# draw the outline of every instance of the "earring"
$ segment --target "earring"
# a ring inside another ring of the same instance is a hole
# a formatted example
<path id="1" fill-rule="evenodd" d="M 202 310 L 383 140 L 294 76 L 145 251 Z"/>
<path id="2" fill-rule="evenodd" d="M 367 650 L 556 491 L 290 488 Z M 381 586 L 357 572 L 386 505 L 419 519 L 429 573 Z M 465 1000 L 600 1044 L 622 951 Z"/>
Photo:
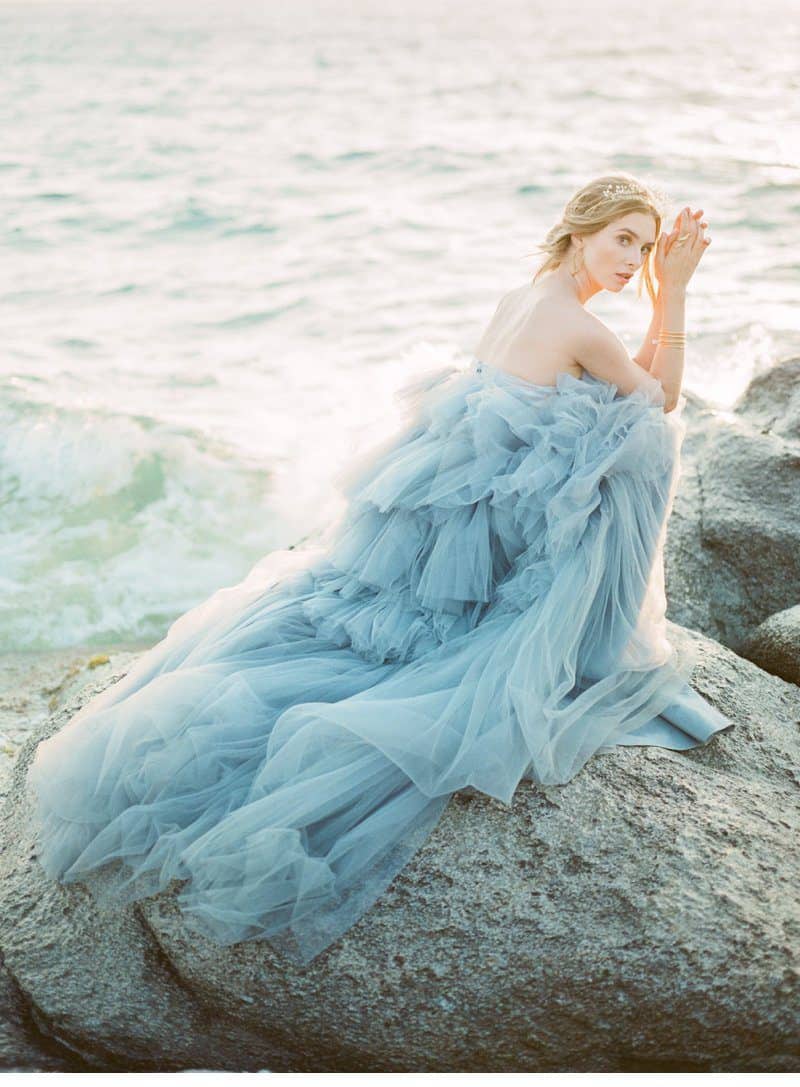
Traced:
<path id="1" fill-rule="evenodd" d="M 583 250 L 579 249 L 572 259 L 571 262 L 570 274 L 575 276 L 584 268 Z"/>

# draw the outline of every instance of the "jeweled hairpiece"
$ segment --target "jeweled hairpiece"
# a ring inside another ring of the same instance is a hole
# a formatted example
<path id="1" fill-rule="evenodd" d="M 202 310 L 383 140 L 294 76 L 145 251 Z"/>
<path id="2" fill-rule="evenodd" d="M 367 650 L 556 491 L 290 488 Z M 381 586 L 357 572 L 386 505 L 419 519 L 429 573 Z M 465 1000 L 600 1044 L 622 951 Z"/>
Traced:
<path id="1" fill-rule="evenodd" d="M 602 191 L 602 195 L 603 199 L 607 199 L 622 195 L 633 195 L 639 197 L 643 197 L 648 194 L 640 187 L 630 183 L 618 183 L 608 184 Z M 668 200 L 667 194 L 651 187 L 649 194 L 658 202 L 666 204 Z"/>
<path id="2" fill-rule="evenodd" d="M 640 196 L 644 195 L 641 188 L 627 183 L 614 183 L 606 186 L 603 190 L 602 194 L 604 198 L 609 198 L 620 195 L 633 195 Z"/>

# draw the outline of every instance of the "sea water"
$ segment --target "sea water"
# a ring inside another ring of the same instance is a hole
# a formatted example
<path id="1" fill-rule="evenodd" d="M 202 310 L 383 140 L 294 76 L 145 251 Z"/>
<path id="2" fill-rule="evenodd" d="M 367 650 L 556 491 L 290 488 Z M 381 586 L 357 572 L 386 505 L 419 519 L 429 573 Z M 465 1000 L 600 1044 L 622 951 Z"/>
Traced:
<path id="1" fill-rule="evenodd" d="M 528 0 L 495 3 L 412 0 L 399 6 L 365 2 L 225 3 L 133 0 L 0 3 L 0 335 L 0 650 L 36 650 L 156 641 L 175 617 L 221 586 L 239 581 L 260 556 L 314 533 L 339 512 L 330 477 L 349 455 L 380 437 L 393 420 L 392 391 L 408 373 L 472 352 L 502 293 L 530 279 L 540 258 L 536 249 L 572 191 L 595 174 L 618 168 L 643 176 L 668 194 L 673 214 L 685 203 L 704 208 L 713 241 L 688 289 L 686 387 L 726 406 L 754 373 L 800 347 L 800 201 L 796 113 L 800 16 L 795 5 L 695 2 L 547 4 Z M 650 303 L 631 286 L 588 303 L 636 351 L 648 327 Z"/>

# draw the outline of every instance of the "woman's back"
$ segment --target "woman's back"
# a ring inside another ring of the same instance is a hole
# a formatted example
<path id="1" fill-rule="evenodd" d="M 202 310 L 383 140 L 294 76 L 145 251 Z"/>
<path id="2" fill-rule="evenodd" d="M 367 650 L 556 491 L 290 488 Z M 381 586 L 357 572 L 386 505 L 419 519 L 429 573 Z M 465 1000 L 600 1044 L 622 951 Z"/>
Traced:
<path id="1" fill-rule="evenodd" d="M 475 351 L 475 357 L 493 367 L 503 370 L 536 384 L 555 384 L 558 373 L 565 372 L 580 377 L 584 369 L 575 357 L 569 330 L 586 319 L 586 314 L 579 302 L 570 300 L 554 293 L 546 282 L 539 284 L 527 284 L 508 293 L 501 300 Z"/>

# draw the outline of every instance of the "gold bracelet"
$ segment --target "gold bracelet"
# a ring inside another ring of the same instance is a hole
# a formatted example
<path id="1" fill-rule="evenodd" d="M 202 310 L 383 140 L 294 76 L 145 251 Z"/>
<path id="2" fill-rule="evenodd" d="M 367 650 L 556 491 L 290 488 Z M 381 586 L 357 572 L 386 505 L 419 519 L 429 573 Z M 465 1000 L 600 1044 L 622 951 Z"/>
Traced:
<path id="1" fill-rule="evenodd" d="M 686 333 L 674 331 L 662 330 L 659 334 L 658 339 L 652 339 L 651 344 L 662 344 L 672 346 L 685 346 L 686 340 Z"/>

